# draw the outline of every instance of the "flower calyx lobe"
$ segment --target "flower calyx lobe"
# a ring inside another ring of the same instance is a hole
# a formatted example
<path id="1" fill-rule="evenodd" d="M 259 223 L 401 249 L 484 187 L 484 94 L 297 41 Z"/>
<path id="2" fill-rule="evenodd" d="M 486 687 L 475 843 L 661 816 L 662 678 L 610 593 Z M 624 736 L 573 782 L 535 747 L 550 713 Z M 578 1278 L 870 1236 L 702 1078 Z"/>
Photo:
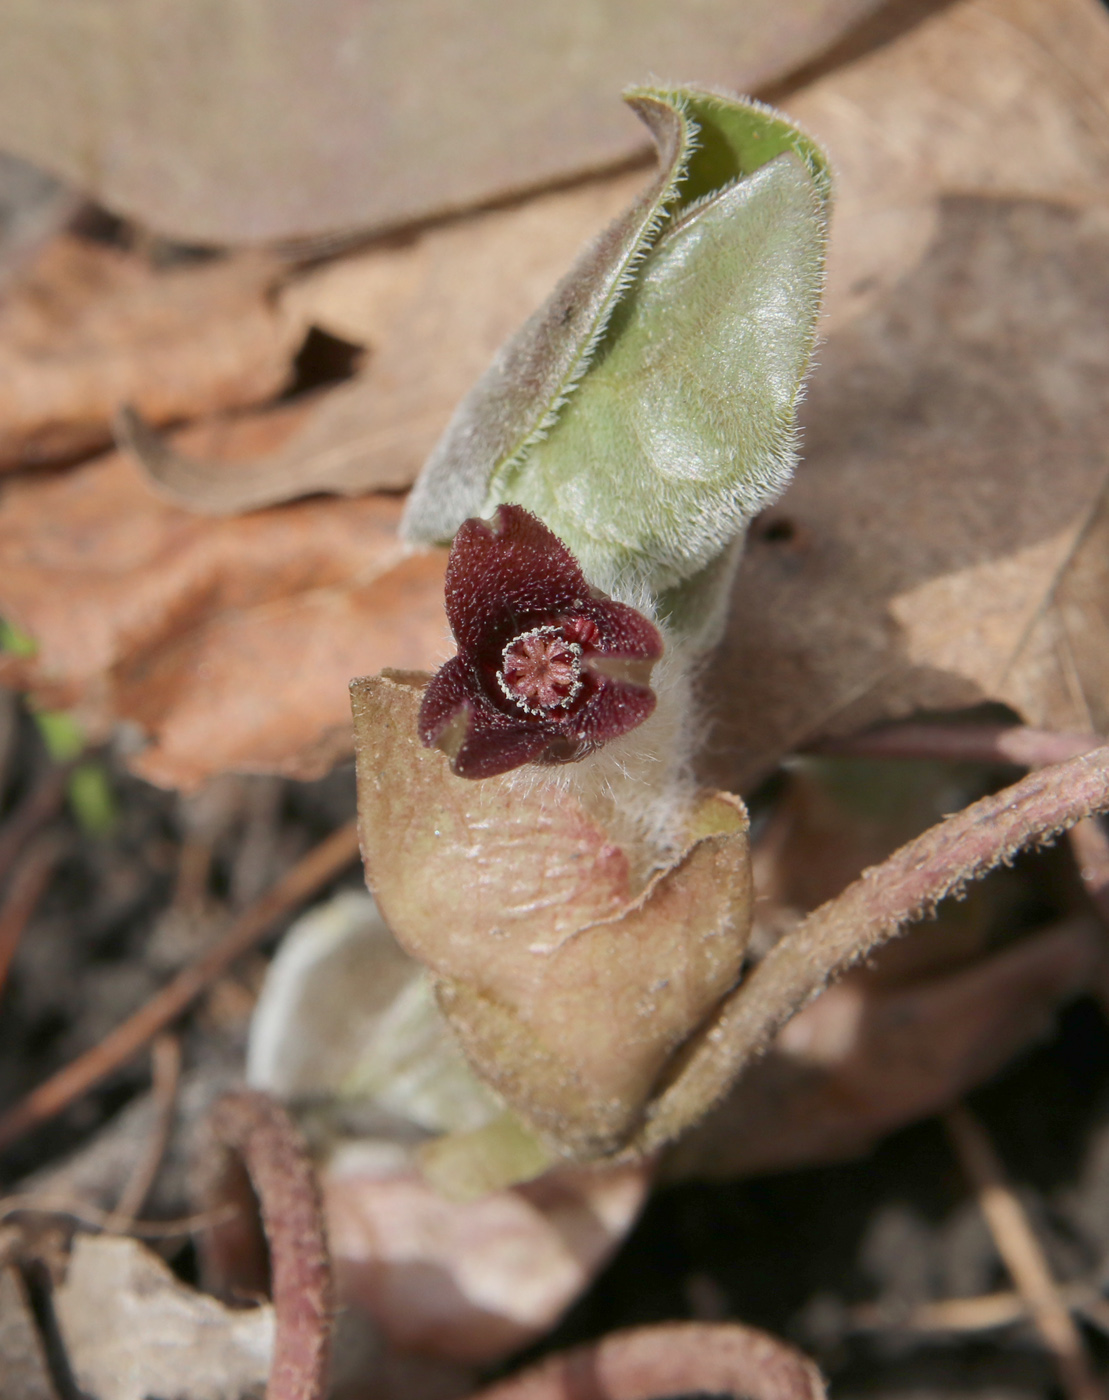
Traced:
<path id="1" fill-rule="evenodd" d="M 446 610 L 459 652 L 436 673 L 426 691 L 418 722 L 422 742 L 445 750 L 458 777 L 488 778 L 525 764 L 573 761 L 642 723 L 655 709 L 655 696 L 648 683 L 651 665 L 662 655 L 663 643 L 657 628 L 639 612 L 592 589 L 570 551 L 540 519 L 520 505 L 501 504 L 490 522 L 474 517 L 463 522 L 453 544 L 446 574 Z"/>

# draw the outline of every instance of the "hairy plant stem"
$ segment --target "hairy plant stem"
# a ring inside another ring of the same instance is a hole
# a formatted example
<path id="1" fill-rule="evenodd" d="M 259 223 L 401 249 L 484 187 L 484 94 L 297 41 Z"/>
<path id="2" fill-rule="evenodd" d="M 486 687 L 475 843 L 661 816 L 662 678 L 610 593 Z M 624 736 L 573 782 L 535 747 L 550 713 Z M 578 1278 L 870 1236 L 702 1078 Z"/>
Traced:
<path id="1" fill-rule="evenodd" d="M 1064 761 L 1093 751 L 1103 746 L 1106 739 L 1094 733 L 1056 732 L 1019 725 L 991 725 L 967 723 L 933 723 L 908 722 L 888 725 L 845 737 L 821 741 L 807 751 L 819 755 L 867 758 L 892 758 L 983 763 L 1003 763 L 1033 768 Z"/>
<path id="2" fill-rule="evenodd" d="M 713 1023 L 689 1048 L 680 1069 L 649 1107 L 644 1125 L 620 1155 L 637 1157 L 657 1151 L 685 1125 L 706 1113 L 725 1093 L 744 1067 L 764 1053 L 778 1029 L 838 976 L 949 897 L 1030 845 L 1046 844 L 1084 818 L 1109 810 L 1109 746 L 1036 771 L 1013 785 L 979 801 L 933 827 L 858 878 L 837 896 L 814 911 L 776 945 L 723 1004 Z"/>
<path id="3" fill-rule="evenodd" d="M 270 1258 L 271 1287 L 276 1327 L 274 1352 L 265 1400 L 320 1400 L 324 1392 L 329 1359 L 332 1288 L 321 1202 L 315 1175 L 304 1141 L 286 1111 L 265 1093 L 243 1089 L 225 1095 L 213 1108 L 210 1123 L 217 1144 L 241 1160 L 259 1202 Z"/>

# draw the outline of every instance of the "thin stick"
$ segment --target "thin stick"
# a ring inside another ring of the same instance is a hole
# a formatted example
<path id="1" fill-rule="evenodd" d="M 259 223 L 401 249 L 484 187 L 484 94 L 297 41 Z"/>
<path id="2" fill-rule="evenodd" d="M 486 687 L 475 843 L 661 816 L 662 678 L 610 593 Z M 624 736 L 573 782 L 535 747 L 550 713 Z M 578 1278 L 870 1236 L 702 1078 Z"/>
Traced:
<path id="1" fill-rule="evenodd" d="M 198 996 L 236 960 L 258 943 L 275 921 L 306 900 L 353 861 L 358 853 L 357 827 L 353 821 L 336 830 L 305 855 L 267 894 L 243 912 L 219 943 L 182 972 L 98 1044 L 51 1077 L 0 1117 L 0 1149 L 5 1148 L 24 1134 L 47 1121 L 112 1072 L 131 1060 L 158 1032 L 168 1027 Z"/>
<path id="2" fill-rule="evenodd" d="M 16 866 L 15 873 L 0 907 L 0 993 L 4 987 L 24 930 L 35 910 L 53 875 L 64 849 L 64 842 L 57 836 L 48 835 L 29 847 Z"/>
<path id="3" fill-rule="evenodd" d="M 241 1159 L 259 1201 L 269 1250 L 276 1329 L 274 1353 L 265 1400 L 318 1400 L 323 1394 L 328 1369 L 332 1291 L 321 1204 L 315 1174 L 304 1142 L 285 1110 L 267 1095 L 250 1089 L 228 1093 L 215 1106 L 210 1120 L 216 1141 Z"/>
<path id="4" fill-rule="evenodd" d="M 0 882 L 5 879 L 27 841 L 58 813 L 63 804 L 71 765 L 52 765 L 9 816 L 0 831 Z"/>
<path id="5" fill-rule="evenodd" d="M 1008 1290 L 974 1297 L 943 1299 L 919 1305 L 906 1312 L 871 1303 L 854 1306 L 847 1313 L 848 1330 L 868 1331 L 901 1330 L 925 1332 L 982 1332 L 1026 1321 L 1030 1315 L 1026 1300 L 1017 1291 Z M 1085 1314 L 1104 1301 L 1093 1283 L 1074 1283 L 1057 1287 L 1058 1296 L 1068 1309 L 1081 1311 Z"/>
<path id="6" fill-rule="evenodd" d="M 651 1154 L 716 1104 L 746 1065 L 765 1052 L 775 1032 L 835 978 L 937 905 L 1029 845 L 1046 843 L 1086 816 L 1109 809 L 1109 746 L 1090 754 L 1032 772 L 1017 783 L 962 810 L 896 851 L 806 918 L 779 941 L 724 1003 L 713 1023 L 689 1051 L 679 1073 L 650 1106 L 645 1124 L 620 1156 L 633 1158 Z"/>
<path id="7" fill-rule="evenodd" d="M 960 1163 L 973 1186 L 996 1247 L 1043 1340 L 1054 1357 L 1059 1375 L 1070 1400 L 1106 1400 L 1106 1391 L 1096 1379 L 1080 1333 L 1059 1293 L 1045 1256 L 1022 1207 L 1007 1180 L 1004 1168 L 984 1127 L 964 1105 L 957 1105 L 944 1116 L 944 1124 Z"/>
<path id="8" fill-rule="evenodd" d="M 235 1206 L 222 1206 L 185 1217 L 143 1222 L 131 1221 L 125 1228 L 117 1230 L 108 1229 L 113 1215 L 88 1203 L 70 1197 L 27 1194 L 0 1198 L 0 1221 L 24 1213 L 64 1216 L 97 1231 L 151 1239 L 160 1239 L 198 1233 L 223 1223 L 236 1213 Z"/>
<path id="9" fill-rule="evenodd" d="M 931 724 L 911 722 L 886 726 L 859 734 L 820 742 L 806 751 L 814 754 L 859 757 L 921 759 L 1013 764 L 1033 768 L 1065 761 L 1093 751 L 1105 745 L 1105 738 L 1094 734 L 1055 732 L 1028 727 L 941 723 Z"/>
<path id="10" fill-rule="evenodd" d="M 104 1228 L 107 1232 L 124 1233 L 140 1214 L 160 1169 L 172 1132 L 182 1065 L 180 1037 L 166 1030 L 155 1037 L 152 1046 L 152 1091 L 155 1108 L 155 1119 L 145 1147 L 134 1167 L 114 1210 Z"/>

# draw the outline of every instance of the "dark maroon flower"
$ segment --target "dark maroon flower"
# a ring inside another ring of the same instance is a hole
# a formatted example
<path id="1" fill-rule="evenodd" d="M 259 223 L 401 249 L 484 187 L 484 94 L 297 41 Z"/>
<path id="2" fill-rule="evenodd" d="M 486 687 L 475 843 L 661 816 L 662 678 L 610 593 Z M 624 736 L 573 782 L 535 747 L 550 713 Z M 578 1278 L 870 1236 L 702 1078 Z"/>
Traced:
<path id="1" fill-rule="evenodd" d="M 556 762 L 574 759 L 642 723 L 654 711 L 655 697 L 647 682 L 651 666 L 664 649 L 657 629 L 640 613 L 591 589 L 575 559 L 556 535 L 533 514 L 517 504 L 500 505 L 492 523 L 474 517 L 464 522 L 456 535 L 446 571 L 446 610 L 459 651 L 429 682 L 418 719 L 422 743 L 438 746 L 451 755 L 453 772 L 469 779 L 490 777 L 532 761 Z"/>

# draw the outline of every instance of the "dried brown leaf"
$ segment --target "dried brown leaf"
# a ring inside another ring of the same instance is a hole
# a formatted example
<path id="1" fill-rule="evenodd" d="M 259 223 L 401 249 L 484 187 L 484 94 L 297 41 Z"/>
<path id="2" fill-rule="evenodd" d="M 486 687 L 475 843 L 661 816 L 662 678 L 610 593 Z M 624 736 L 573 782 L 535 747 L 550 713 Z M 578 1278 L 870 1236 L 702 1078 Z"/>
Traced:
<path id="1" fill-rule="evenodd" d="M 1104 483 L 1109 325 L 1100 310 L 1109 270 L 1109 106 L 1109 17 L 1089 0 L 965 0 L 797 95 L 790 108 L 829 149 L 840 170 L 830 248 L 830 334 L 805 407 L 805 461 L 783 501 L 754 528 L 734 595 L 733 622 L 714 684 L 720 721 L 711 779 L 742 789 L 785 752 L 821 732 L 840 732 L 920 706 L 949 707 L 1000 698 L 1050 727 L 1093 727 L 1081 699 L 1101 683 L 1095 640 L 1082 650 L 1089 675 L 1083 687 L 1067 644 L 1097 605 L 1096 580 L 1076 599 L 1079 564 L 1068 576 L 1067 615 L 1047 607 L 1056 581 L 1086 530 Z"/>
<path id="2" fill-rule="evenodd" d="M 69 222 L 80 206 L 80 197 L 75 191 L 34 166 L 4 152 L 0 152 L 0 288 L 5 288 L 11 279 L 37 252 L 39 247 Z"/>
<path id="3" fill-rule="evenodd" d="M 111 208 L 183 241 L 223 244 L 401 224 L 603 168 L 640 152 L 641 136 L 612 95 L 650 72 L 694 73 L 701 81 L 750 90 L 789 71 L 876 7 L 877 0 L 751 0 L 739 7 L 722 0 L 699 4 L 694 19 L 673 4 L 565 0 L 560 6 L 506 10 L 497 0 L 479 0 L 461 9 L 448 0 L 424 0 L 384 12 L 342 0 L 319 0 L 309 9 L 211 0 L 197 8 L 154 12 L 143 0 L 89 0 L 76 11 L 55 11 L 32 2 L 8 6 L 0 55 L 0 145 L 66 176 Z"/>
<path id="4" fill-rule="evenodd" d="M 114 454 L 57 477 L 12 482 L 0 502 L 0 614 L 32 636 L 39 647 L 35 657 L 0 657 L 5 680 L 29 688 L 44 705 L 75 707 L 92 734 L 103 733 L 115 719 L 131 720 L 150 744 L 133 758 L 134 769 L 155 782 L 192 788 L 223 769 L 265 769 L 302 777 L 319 774 L 352 749 L 346 683 L 365 664 L 435 665 L 447 649 L 441 594 L 444 557 L 434 553 L 406 557 L 395 533 L 401 503 L 381 496 L 341 503 L 316 499 L 213 524 L 154 498 L 131 463 Z M 182 440 L 233 458 L 263 451 L 302 420 L 303 407 L 291 408 L 189 431 Z"/>
<path id="5" fill-rule="evenodd" d="M 476 1364 L 498 1359 L 543 1334 L 586 1287 L 632 1225 L 647 1194 L 649 1170 L 642 1164 L 614 1169 L 563 1168 L 530 1183 L 464 1203 L 446 1200 L 384 1144 L 369 1143 L 341 1148 L 321 1175 L 329 1236 L 340 1300 L 370 1315 L 395 1347 Z"/>
<path id="6" fill-rule="evenodd" d="M 124 440 L 165 498 L 207 514 L 226 514 L 325 490 L 347 495 L 411 485 L 458 403 L 503 342 L 542 301 L 586 240 L 618 214 L 644 182 L 640 173 L 601 180 L 425 230 L 399 245 L 387 243 L 318 268 L 286 288 L 281 301 L 291 323 L 312 325 L 372 351 L 356 380 L 325 395 L 300 430 L 277 452 L 228 473 L 221 462 L 184 457 L 134 420 L 124 423 Z"/>
<path id="7" fill-rule="evenodd" d="M 947 7 L 793 96 L 789 107 L 833 151 L 840 176 L 832 239 L 831 334 L 809 394 L 806 461 L 787 499 L 753 533 L 735 597 L 735 621 L 716 676 L 717 742 L 705 765 L 712 782 L 738 789 L 808 738 L 923 704 L 951 705 L 999 695 L 1039 722 L 1087 728 L 1104 692 L 1096 618 L 1097 530 L 1087 526 L 1100 489 L 1108 335 L 1098 309 L 1106 273 L 1106 222 L 1101 210 L 1109 167 L 1106 19 L 1092 0 L 969 0 Z M 34 502 L 15 494 L 0 509 L 0 611 L 39 636 L 44 654 L 31 668 L 4 658 L 5 675 L 32 680 L 43 700 L 78 702 L 101 729 L 117 711 L 134 716 L 155 742 L 137 761 L 155 781 L 193 785 L 220 766 L 317 773 L 350 742 L 331 678 L 381 665 L 426 666 L 442 658 L 424 644 L 439 625 L 430 561 L 410 561 L 397 577 L 406 599 L 382 576 L 365 597 L 332 588 L 296 591 L 295 601 L 201 617 L 208 586 L 164 585 L 186 629 L 171 646 L 167 614 L 152 629 L 132 615 L 124 560 L 100 568 L 118 584 L 96 613 L 78 539 L 26 573 L 26 549 L 53 536 L 63 485 Z M 328 452 L 345 442 L 403 479 L 435 432 L 417 399 L 424 379 L 435 415 L 447 414 L 469 322 L 487 304 L 491 323 L 473 331 L 483 354 L 517 309 L 489 289 L 502 266 L 529 282 L 517 305 L 541 298 L 546 252 L 510 264 L 511 228 L 538 248 L 537 229 L 547 223 L 570 243 L 619 182 L 537 200 L 547 214 L 529 223 L 531 205 L 484 216 L 471 243 L 467 221 L 350 261 L 326 268 L 288 293 L 292 318 L 311 312 L 340 334 L 362 329 L 373 346 L 365 381 L 333 392 L 298 429 L 297 462 L 320 460 L 309 436 L 318 431 Z M 185 520 L 142 501 L 136 484 L 118 499 L 138 520 Z M 279 670 L 271 646 L 276 624 L 307 663 Z M 387 649 L 366 655 L 370 610 L 393 632 Z M 1060 607 L 1050 607 L 1051 587 L 1081 538 L 1088 543 L 1061 584 Z M 180 446 L 198 458 L 224 455 L 194 437 Z M 258 458 L 277 447 L 260 441 L 240 455 Z M 352 522 L 363 507 L 332 504 Z M 82 627 L 63 626 L 71 606 Z M 359 437 L 365 421 L 381 439 Z"/>
<path id="8" fill-rule="evenodd" d="M 445 754 L 419 744 L 417 715 L 425 678 L 390 674 L 353 683 L 361 836 L 369 884 L 397 940 L 438 978 L 440 1003 L 471 1062 L 522 1117 L 569 1152 L 586 1157 L 619 1143 L 631 1129 L 669 1059 L 737 979 L 749 928 L 750 883 L 743 804 L 725 795 L 704 795 L 692 816 L 684 851 L 664 870 L 642 868 L 642 853 L 614 838 L 610 814 L 582 792 L 507 775 L 474 783 L 454 777 Z"/>
<path id="9" fill-rule="evenodd" d="M 269 1370 L 274 1336 L 273 1310 L 270 1306 L 233 1310 L 179 1282 L 161 1258 L 135 1240 L 125 1238 L 77 1236 L 66 1280 L 54 1298 L 60 1329 L 77 1384 L 99 1400 L 145 1400 L 152 1395 L 182 1396 L 187 1400 L 240 1400 L 241 1395 L 261 1393 Z"/>
<path id="10" fill-rule="evenodd" d="M 196 417 L 269 399 L 285 385 L 303 326 L 275 309 L 269 293 L 280 271 L 276 260 L 254 254 L 155 269 L 140 255 L 64 233 L 53 239 L 14 283 L 0 306 L 0 468 L 24 466 L 87 452 L 111 442 L 111 419 L 122 403 L 133 402 L 156 423 Z"/>

